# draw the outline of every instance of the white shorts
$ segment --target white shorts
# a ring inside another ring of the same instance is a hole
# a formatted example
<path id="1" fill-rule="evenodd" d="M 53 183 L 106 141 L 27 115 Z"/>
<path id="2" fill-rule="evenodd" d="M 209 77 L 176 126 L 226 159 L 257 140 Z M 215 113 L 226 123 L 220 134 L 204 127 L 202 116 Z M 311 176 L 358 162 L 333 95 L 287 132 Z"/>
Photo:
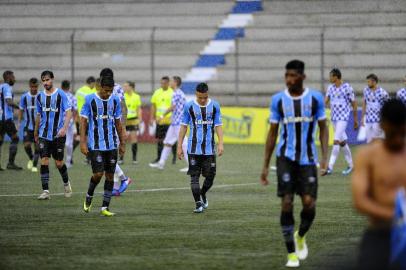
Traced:
<path id="1" fill-rule="evenodd" d="M 346 141 L 348 138 L 346 132 L 346 130 L 348 122 L 346 121 L 333 121 L 334 135 L 334 140 L 337 141 L 341 141 L 339 142 Z"/>
<path id="2" fill-rule="evenodd" d="M 371 142 L 374 139 L 381 138 L 385 138 L 383 130 L 381 128 L 379 123 L 366 123 L 365 125 L 366 131 L 366 135 L 367 143 Z"/>
<path id="3" fill-rule="evenodd" d="M 165 138 L 163 142 L 165 144 L 174 145 L 178 140 L 180 129 L 181 126 L 179 125 L 170 125 L 167 131 Z"/>

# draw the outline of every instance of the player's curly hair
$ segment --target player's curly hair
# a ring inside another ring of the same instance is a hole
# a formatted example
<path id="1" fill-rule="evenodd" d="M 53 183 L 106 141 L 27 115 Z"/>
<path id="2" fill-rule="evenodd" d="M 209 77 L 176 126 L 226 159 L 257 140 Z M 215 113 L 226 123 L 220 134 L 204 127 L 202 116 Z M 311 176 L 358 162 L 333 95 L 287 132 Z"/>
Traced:
<path id="1" fill-rule="evenodd" d="M 107 86 L 110 87 L 114 87 L 115 82 L 114 81 L 113 77 L 109 76 L 104 76 L 106 77 L 101 77 L 100 83 L 101 87 Z"/>
<path id="2" fill-rule="evenodd" d="M 383 105 L 380 113 L 381 117 L 381 121 L 395 125 L 405 125 L 406 123 L 406 107 L 404 103 L 399 99 L 395 98 L 391 98 L 386 101 L 385 101 Z"/>

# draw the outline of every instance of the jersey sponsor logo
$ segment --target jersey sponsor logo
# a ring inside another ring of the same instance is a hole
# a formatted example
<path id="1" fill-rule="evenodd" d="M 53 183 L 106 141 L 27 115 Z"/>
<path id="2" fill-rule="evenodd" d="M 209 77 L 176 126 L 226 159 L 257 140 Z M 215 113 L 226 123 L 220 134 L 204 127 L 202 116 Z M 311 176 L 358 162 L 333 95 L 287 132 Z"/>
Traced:
<path id="1" fill-rule="evenodd" d="M 212 125 L 214 123 L 213 120 L 203 120 L 205 121 L 201 120 L 197 120 L 194 122 L 198 125 Z"/>
<path id="2" fill-rule="evenodd" d="M 311 122 L 315 119 L 311 116 L 310 117 L 304 116 L 297 117 L 289 116 L 291 117 L 287 117 L 283 119 L 283 123 L 285 124 L 292 123 L 307 122 Z"/>
<path id="3" fill-rule="evenodd" d="M 42 110 L 45 112 L 58 112 L 59 110 L 59 108 L 50 108 L 42 107 Z"/>
<path id="4" fill-rule="evenodd" d="M 113 116 L 109 115 L 97 115 L 96 119 L 97 118 L 99 120 L 105 120 L 105 119 L 109 120 L 113 120 L 114 118 Z"/>

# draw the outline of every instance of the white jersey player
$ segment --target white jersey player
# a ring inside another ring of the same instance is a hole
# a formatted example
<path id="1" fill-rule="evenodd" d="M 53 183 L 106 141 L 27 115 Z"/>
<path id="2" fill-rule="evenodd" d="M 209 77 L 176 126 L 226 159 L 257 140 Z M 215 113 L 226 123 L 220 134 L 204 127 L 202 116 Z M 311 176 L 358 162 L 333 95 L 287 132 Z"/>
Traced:
<path id="1" fill-rule="evenodd" d="M 399 99 L 406 105 L 406 75 L 403 80 L 403 81 L 405 85 L 405 87 L 401 89 L 396 92 L 396 97 Z"/>
<path id="2" fill-rule="evenodd" d="M 334 130 L 334 143 L 331 154 L 328 167 L 326 174 L 331 174 L 335 163 L 340 151 L 341 147 L 344 152 L 344 156 L 347 162 L 348 166 L 342 173 L 344 175 L 348 175 L 353 170 L 353 162 L 351 152 L 347 142 L 348 136 L 347 138 L 346 130 L 351 110 L 353 111 L 354 125 L 354 129 L 358 129 L 357 103 L 356 103 L 354 91 L 350 84 L 342 81 L 342 75 L 340 69 L 335 68 L 330 71 L 330 81 L 332 84 L 328 87 L 325 99 L 326 105 L 330 104 L 331 114 L 331 120 Z"/>
<path id="3" fill-rule="evenodd" d="M 77 100 L 75 96 L 70 92 L 70 81 L 66 80 L 65 80 L 61 82 L 61 87 L 64 91 L 69 101 L 72 106 L 72 117 L 69 124 L 66 134 L 66 140 L 65 144 L 66 148 L 66 164 L 67 168 L 68 168 L 72 167 L 73 161 L 73 146 L 75 134 L 77 133 L 76 128 L 74 121 L 76 117 L 78 108 L 77 104 Z"/>
<path id="4" fill-rule="evenodd" d="M 371 74 L 366 77 L 368 86 L 364 89 L 363 94 L 362 123 L 366 129 L 366 138 L 368 143 L 375 139 L 384 138 L 384 133 L 380 126 L 380 112 L 382 107 L 384 103 L 389 97 L 387 91 L 377 85 L 378 83 L 378 78 L 375 74 Z"/>

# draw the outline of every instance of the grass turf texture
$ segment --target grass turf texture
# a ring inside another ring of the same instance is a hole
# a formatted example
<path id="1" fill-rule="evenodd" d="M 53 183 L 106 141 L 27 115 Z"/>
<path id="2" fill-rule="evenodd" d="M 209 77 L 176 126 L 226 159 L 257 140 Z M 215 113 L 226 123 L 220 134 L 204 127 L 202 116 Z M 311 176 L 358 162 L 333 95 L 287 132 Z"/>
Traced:
<path id="1" fill-rule="evenodd" d="M 75 153 L 75 166 L 68 170 L 74 194 L 70 199 L 54 195 L 50 201 L 37 201 L 36 196 L 12 197 L 0 197 L 0 269 L 285 269 L 286 251 L 279 223 L 280 201 L 276 196 L 276 178 L 274 172 L 270 174 L 271 185 L 265 188 L 258 184 L 263 155 L 263 146 L 227 145 L 225 155 L 218 159 L 218 171 L 214 187 L 208 194 L 210 208 L 203 214 L 192 214 L 194 205 L 189 185 L 189 178 L 178 170 L 184 166 L 183 161 L 173 165 L 169 161 L 164 171 L 153 170 L 147 166 L 156 153 L 155 145 L 139 145 L 139 165 L 132 165 L 130 161 L 130 149 L 127 148 L 126 162 L 121 168 L 136 181 L 122 197 L 112 199 L 110 209 L 118 215 L 111 218 L 100 217 L 99 213 L 102 197 L 99 193 L 95 196 L 91 213 L 87 214 L 81 209 L 92 169 L 82 163 L 83 158 L 78 149 Z M 354 260 L 358 243 L 365 221 L 352 210 L 350 197 L 349 178 L 340 175 L 345 166 L 342 156 L 338 160 L 334 175 L 319 179 L 319 194 L 315 223 L 308 234 L 309 258 L 301 264 L 301 269 L 327 269 L 333 266 L 341 266 L 349 260 Z M 25 170 L 21 172 L 9 171 L 0 172 L 0 194 L 39 194 L 41 190 L 39 174 Z M 59 172 L 51 165 L 50 194 L 64 192 Z M 20 144 L 16 164 L 26 166 L 27 158 Z M 300 200 L 296 196 L 295 219 L 297 228 L 300 221 Z M 133 192 L 161 188 L 185 188 L 165 191 Z M 7 157 L 8 145 L 3 145 L 3 168 Z M 95 192 L 102 192 L 104 184 L 100 184 Z M 251 184 L 243 186 L 230 186 L 236 184 Z"/>

